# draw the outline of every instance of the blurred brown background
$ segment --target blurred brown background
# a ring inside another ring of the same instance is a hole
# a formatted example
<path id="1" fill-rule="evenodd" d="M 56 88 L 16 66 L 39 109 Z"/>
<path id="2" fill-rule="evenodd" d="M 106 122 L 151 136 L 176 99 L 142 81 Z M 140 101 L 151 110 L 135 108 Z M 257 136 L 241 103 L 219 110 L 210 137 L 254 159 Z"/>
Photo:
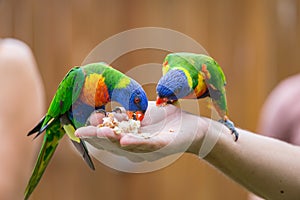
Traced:
<path id="1" fill-rule="evenodd" d="M 58 84 L 69 69 L 75 65 L 80 65 L 88 53 L 98 44 L 109 37 L 120 32 L 133 28 L 149 26 L 169 28 L 183 33 L 191 37 L 204 46 L 211 56 L 215 58 L 223 68 L 227 77 L 228 85 L 227 89 L 230 115 L 238 126 L 255 131 L 261 106 L 269 93 L 279 81 L 290 75 L 300 72 L 300 58 L 298 54 L 300 50 L 300 0 L 169 0 L 84 0 L 56 0 L 52 1 L 22 0 L 0 0 L 0 37 L 13 37 L 24 41 L 32 48 L 45 85 L 47 104 L 49 104 Z M 179 160 L 166 168 L 155 172 L 144 174 L 130 174 L 118 172 L 108 168 L 96 161 L 96 171 L 92 172 L 72 149 L 65 137 L 59 148 L 31 199 L 103 199 L 107 200 L 124 199 L 175 199 L 206 199 L 210 200 L 219 199 L 246 199 L 248 192 L 197 158 L 187 155 L 182 156 Z M 126 70 L 133 66 L 149 62 L 161 62 L 166 52 L 147 50 L 140 50 L 126 54 L 112 63 Z M 154 96 L 154 91 L 149 89 L 150 96 Z"/>

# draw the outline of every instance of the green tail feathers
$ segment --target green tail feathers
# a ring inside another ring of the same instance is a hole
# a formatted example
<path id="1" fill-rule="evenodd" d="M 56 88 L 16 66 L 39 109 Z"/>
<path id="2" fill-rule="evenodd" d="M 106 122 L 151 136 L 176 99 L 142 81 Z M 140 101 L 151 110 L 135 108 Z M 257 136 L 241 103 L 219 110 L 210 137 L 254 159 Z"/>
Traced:
<path id="1" fill-rule="evenodd" d="M 45 170 L 55 151 L 60 139 L 62 138 L 65 133 L 62 128 L 59 121 L 47 128 L 43 143 L 36 164 L 26 188 L 24 195 L 25 194 L 24 200 L 28 199 L 31 194 L 39 182 Z"/>

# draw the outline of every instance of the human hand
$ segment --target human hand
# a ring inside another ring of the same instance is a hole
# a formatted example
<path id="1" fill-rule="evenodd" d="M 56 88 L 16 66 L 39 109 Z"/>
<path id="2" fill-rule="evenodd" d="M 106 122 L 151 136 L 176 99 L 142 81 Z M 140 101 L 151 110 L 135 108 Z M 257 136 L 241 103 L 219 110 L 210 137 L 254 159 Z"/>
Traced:
<path id="1" fill-rule="evenodd" d="M 204 134 L 208 128 L 208 123 L 206 119 L 185 112 L 173 105 L 169 105 L 162 107 L 157 107 L 154 102 L 149 102 L 149 106 L 141 125 L 140 134 L 123 133 L 119 134 L 115 134 L 112 129 L 105 127 L 99 128 L 92 126 L 83 127 L 78 129 L 75 134 L 79 137 L 83 138 L 88 142 L 98 149 L 104 149 L 119 155 L 125 156 L 131 160 L 139 162 L 145 160 L 152 161 L 173 154 L 187 152 L 198 154 Z"/>
<path id="2" fill-rule="evenodd" d="M 150 102 L 149 106 L 141 125 L 141 135 L 149 135 L 149 137 L 140 137 L 134 134 L 125 134 L 120 139 L 120 143 L 121 147 L 134 152 L 154 152 L 161 149 L 165 149 L 161 155 L 158 155 L 158 158 L 177 153 L 189 152 L 197 154 L 201 145 L 201 142 L 205 132 L 207 131 L 208 125 L 207 121 L 203 118 L 186 112 L 175 106 L 170 104 L 163 107 L 157 107 L 154 102 Z"/>

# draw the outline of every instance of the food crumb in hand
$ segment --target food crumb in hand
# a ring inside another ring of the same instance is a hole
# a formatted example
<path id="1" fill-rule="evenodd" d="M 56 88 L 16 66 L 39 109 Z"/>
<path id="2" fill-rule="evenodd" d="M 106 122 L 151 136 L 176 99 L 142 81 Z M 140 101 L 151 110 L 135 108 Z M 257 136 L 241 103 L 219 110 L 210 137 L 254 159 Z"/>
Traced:
<path id="1" fill-rule="evenodd" d="M 116 134 L 125 133 L 129 133 L 138 134 L 140 126 L 141 126 L 140 121 L 130 119 L 126 121 L 122 121 L 120 122 L 115 118 L 113 113 L 109 113 L 108 116 L 103 118 L 103 123 L 98 125 L 98 127 L 108 127 L 113 129 L 115 133 Z"/>

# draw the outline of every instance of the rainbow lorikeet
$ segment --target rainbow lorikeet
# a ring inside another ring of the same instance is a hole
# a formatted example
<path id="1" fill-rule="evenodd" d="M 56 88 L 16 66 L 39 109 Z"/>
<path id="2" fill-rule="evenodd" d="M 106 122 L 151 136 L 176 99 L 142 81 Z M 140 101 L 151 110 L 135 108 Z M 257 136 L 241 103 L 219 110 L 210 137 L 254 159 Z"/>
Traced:
<path id="1" fill-rule="evenodd" d="M 34 169 L 25 191 L 25 199 L 28 199 L 40 180 L 61 138 L 67 134 L 90 168 L 94 170 L 94 166 L 83 141 L 74 135 L 75 129 L 84 126 L 88 118 L 93 111 L 97 109 L 105 109 L 105 105 L 111 101 L 115 101 L 122 105 L 128 112 L 130 119 L 133 115 L 136 120 L 142 120 L 148 105 L 148 101 L 145 93 L 142 87 L 134 80 L 104 63 L 94 63 L 79 67 L 75 67 L 71 69 L 61 82 L 45 116 L 42 119 L 27 135 L 31 135 L 37 132 L 36 137 L 44 131 L 46 131 L 39 155 Z"/>
<path id="2" fill-rule="evenodd" d="M 172 53 L 167 55 L 163 63 L 163 76 L 159 81 L 156 90 L 158 94 L 156 104 L 159 105 L 163 105 L 169 103 L 173 103 L 182 98 L 193 98 L 197 99 L 206 97 L 210 97 L 217 112 L 221 119 L 219 121 L 227 126 L 235 137 L 235 141 L 237 140 L 239 135 L 235 128 L 233 123 L 229 120 L 227 115 L 228 113 L 226 95 L 225 87 L 226 83 L 226 78 L 221 68 L 214 59 L 206 55 L 182 52 L 180 53 Z"/>

